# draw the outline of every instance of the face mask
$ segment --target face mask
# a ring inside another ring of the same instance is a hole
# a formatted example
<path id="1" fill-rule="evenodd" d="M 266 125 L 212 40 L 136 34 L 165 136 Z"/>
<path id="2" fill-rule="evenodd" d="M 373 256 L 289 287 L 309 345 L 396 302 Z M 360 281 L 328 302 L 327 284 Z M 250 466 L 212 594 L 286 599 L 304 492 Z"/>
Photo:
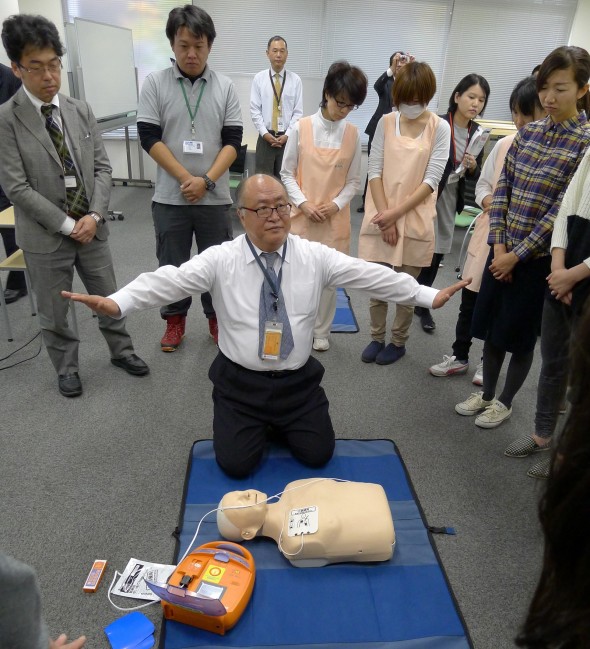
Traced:
<path id="1" fill-rule="evenodd" d="M 399 111 L 402 115 L 411 120 L 417 119 L 419 117 L 427 110 L 427 105 L 420 105 L 422 104 L 412 105 L 405 104 L 401 103 L 399 107 Z"/>

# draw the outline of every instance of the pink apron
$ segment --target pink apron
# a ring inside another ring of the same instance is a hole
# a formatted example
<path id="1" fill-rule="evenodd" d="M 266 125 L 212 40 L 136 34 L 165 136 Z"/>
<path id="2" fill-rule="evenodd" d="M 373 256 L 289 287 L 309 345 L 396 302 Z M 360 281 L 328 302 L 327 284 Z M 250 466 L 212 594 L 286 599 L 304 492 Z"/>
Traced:
<path id="1" fill-rule="evenodd" d="M 311 116 L 299 120 L 299 143 L 297 175 L 297 183 L 308 200 L 317 205 L 331 201 L 338 196 L 346 184 L 347 175 L 356 151 L 357 128 L 347 122 L 340 149 L 316 147 L 314 142 L 312 120 Z M 348 254 L 350 245 L 350 206 L 347 205 L 325 221 L 320 223 L 313 222 L 298 208 L 293 208 L 291 222 L 291 232 L 309 240 L 319 242 Z"/>
<path id="2" fill-rule="evenodd" d="M 369 183 L 366 198 L 364 219 L 360 230 L 358 256 L 364 260 L 387 263 L 395 267 L 403 265 L 422 267 L 430 265 L 434 251 L 434 220 L 436 216 L 436 204 L 437 192 L 433 191 L 425 200 L 399 219 L 397 225 L 399 236 L 398 243 L 393 247 L 383 241 L 379 229 L 369 221 L 378 213 L 373 201 Z M 390 113 L 384 117 L 384 155 L 382 179 L 388 207 L 393 207 L 408 197 L 422 184 L 431 155 L 436 131 L 440 118 L 432 113 L 421 136 L 416 139 L 396 134 L 396 113 Z"/>
<path id="3" fill-rule="evenodd" d="M 467 288 L 474 292 L 479 292 L 482 276 L 487 258 L 489 254 L 490 248 L 487 242 L 489 233 L 489 218 L 488 213 L 483 213 L 477 219 L 468 248 L 465 262 L 462 274 L 462 278 L 472 278 L 472 282 Z M 494 170 L 494 175 L 492 179 L 492 187 L 495 189 L 501 173 L 506 155 L 516 134 L 504 137 L 499 143 Z"/>

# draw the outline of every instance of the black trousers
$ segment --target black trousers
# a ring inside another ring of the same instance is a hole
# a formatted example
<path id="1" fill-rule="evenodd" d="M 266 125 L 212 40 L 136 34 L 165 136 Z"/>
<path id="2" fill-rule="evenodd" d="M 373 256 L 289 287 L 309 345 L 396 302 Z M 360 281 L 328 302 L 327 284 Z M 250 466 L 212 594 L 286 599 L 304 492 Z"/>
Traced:
<path id="1" fill-rule="evenodd" d="M 214 448 L 217 462 L 224 471 L 233 477 L 244 477 L 251 473 L 261 460 L 269 432 L 289 447 L 294 457 L 309 466 L 318 467 L 323 465 L 333 456 L 335 437 L 329 413 L 329 402 L 321 385 L 324 369 L 320 362 L 311 356 L 305 365 L 298 370 L 283 372 L 260 372 L 247 369 L 231 361 L 220 352 L 209 369 L 209 377 L 213 384 L 214 417 L 213 422 Z"/>
<path id="2" fill-rule="evenodd" d="M 420 273 L 416 279 L 419 284 L 431 287 L 438 273 L 439 267 L 444 255 L 439 253 L 434 253 L 432 259 L 430 266 L 426 267 L 423 267 Z M 429 309 L 424 307 L 415 307 L 414 313 L 420 317 L 429 313 Z"/>
<path id="3" fill-rule="evenodd" d="M 172 265 L 178 267 L 190 259 L 193 236 L 199 253 L 211 246 L 232 240 L 232 229 L 229 205 L 201 205 L 179 206 L 152 202 L 152 214 L 156 237 L 156 250 L 159 266 Z M 160 308 L 162 318 L 178 315 L 186 315 L 192 303 L 192 298 L 188 297 Z M 207 318 L 215 317 L 211 296 L 208 292 L 200 295 L 204 313 Z"/>
<path id="4" fill-rule="evenodd" d="M 417 279 L 418 283 L 423 284 L 421 285 L 432 287 L 433 284 L 436 277 L 442 260 L 444 255 L 440 253 L 434 253 L 430 266 L 422 268 L 421 272 Z"/>
<path id="5" fill-rule="evenodd" d="M 362 201 L 363 207 L 365 202 L 368 186 L 368 172 L 366 178 L 365 182 L 364 189 L 362 196 Z M 373 136 L 371 135 L 368 140 L 367 151 L 367 158 L 369 158 L 371 149 L 372 139 L 373 141 Z"/>
<path id="6" fill-rule="evenodd" d="M 456 325 L 456 337 L 452 347 L 454 356 L 459 360 L 468 360 L 469 356 L 469 351 L 472 343 L 471 328 L 472 319 L 478 294 L 464 287 L 462 290 L 459 314 Z"/>
<path id="7" fill-rule="evenodd" d="M 255 168 L 257 174 L 262 173 L 262 174 L 273 175 L 280 180 L 280 173 L 285 147 L 273 147 L 260 136 L 257 141 L 256 150 Z"/>

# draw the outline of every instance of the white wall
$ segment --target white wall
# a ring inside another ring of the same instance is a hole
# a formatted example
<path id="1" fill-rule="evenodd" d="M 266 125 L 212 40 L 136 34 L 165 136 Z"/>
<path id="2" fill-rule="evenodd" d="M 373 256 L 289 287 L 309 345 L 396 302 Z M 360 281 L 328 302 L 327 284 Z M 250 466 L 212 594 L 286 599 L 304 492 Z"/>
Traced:
<path id="1" fill-rule="evenodd" d="M 18 0 L 1 0 L 0 5 L 0 22 L 3 23 L 9 16 L 14 15 L 20 13 Z M 7 57 L 3 47 L 0 46 L 0 61 L 6 65 L 10 65 L 10 62 Z"/>
<path id="2" fill-rule="evenodd" d="M 65 46 L 66 41 L 65 37 L 63 9 L 61 0 L 18 0 L 18 13 L 38 15 L 41 15 L 53 22 L 56 26 L 62 42 Z M 61 93 L 70 95 L 70 90 L 69 81 L 67 75 L 68 63 L 66 54 L 63 58 L 64 67 L 62 73 Z"/>
<path id="3" fill-rule="evenodd" d="M 575 46 L 582 47 L 590 52 L 590 0 L 578 0 L 578 6 L 570 35 L 569 44 Z"/>

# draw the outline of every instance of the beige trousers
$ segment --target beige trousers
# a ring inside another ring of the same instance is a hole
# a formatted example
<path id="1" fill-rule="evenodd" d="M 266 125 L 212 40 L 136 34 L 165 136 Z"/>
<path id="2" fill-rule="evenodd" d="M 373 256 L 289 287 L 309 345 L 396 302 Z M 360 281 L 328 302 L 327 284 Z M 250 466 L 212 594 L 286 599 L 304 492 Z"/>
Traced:
<path id="1" fill-rule="evenodd" d="M 329 338 L 332 323 L 334 318 L 336 307 L 336 288 L 328 287 L 323 290 L 320 300 L 318 311 L 316 318 L 314 330 L 314 338 Z"/>
<path id="2" fill-rule="evenodd" d="M 392 343 L 397 346 L 404 346 L 409 336 L 409 329 L 412 322 L 414 307 L 399 304 L 395 304 L 395 316 L 392 327 L 391 332 Z M 370 299 L 370 312 L 371 334 L 372 339 L 379 342 L 385 342 L 386 323 L 388 308 L 388 302 L 375 299 Z M 393 267 L 396 272 L 403 272 L 408 274 L 415 278 L 419 275 L 421 268 L 407 265 Z"/>

